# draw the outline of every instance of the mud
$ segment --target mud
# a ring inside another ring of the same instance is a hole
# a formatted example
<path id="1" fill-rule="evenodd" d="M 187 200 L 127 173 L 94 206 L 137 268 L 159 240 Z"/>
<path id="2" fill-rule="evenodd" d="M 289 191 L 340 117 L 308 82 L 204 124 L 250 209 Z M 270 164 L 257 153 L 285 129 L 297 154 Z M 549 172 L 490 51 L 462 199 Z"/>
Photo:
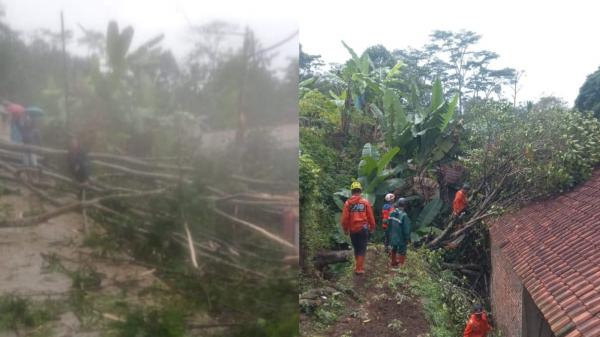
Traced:
<path id="1" fill-rule="evenodd" d="M 104 275 L 100 290 L 102 294 L 113 295 L 118 293 L 122 284 L 140 289 L 151 285 L 159 281 L 153 276 L 152 271 L 134 264 L 125 262 L 114 262 L 107 259 L 95 258 L 92 250 L 82 245 L 84 239 L 81 214 L 71 213 L 60 216 L 38 225 L 26 227 L 0 228 L 0 296 L 11 294 L 37 301 L 50 298 L 65 299 L 72 290 L 72 279 L 64 273 L 48 268 L 48 260 L 43 257 L 55 254 L 66 268 L 73 270 L 85 265 L 91 265 L 97 271 Z M 18 217 L 25 217 L 33 211 L 41 211 L 41 202 L 33 195 L 9 196 L 0 196 L 0 216 L 13 218 Z M 53 336 L 72 336 L 93 337 L 101 335 L 98 331 L 83 330 L 81 323 L 73 312 L 66 311 L 52 324 Z M 0 337 L 16 336 L 13 331 L 0 332 Z M 88 219 L 88 223 L 97 231 L 102 230 Z M 51 207 L 43 206 L 47 212 Z"/>

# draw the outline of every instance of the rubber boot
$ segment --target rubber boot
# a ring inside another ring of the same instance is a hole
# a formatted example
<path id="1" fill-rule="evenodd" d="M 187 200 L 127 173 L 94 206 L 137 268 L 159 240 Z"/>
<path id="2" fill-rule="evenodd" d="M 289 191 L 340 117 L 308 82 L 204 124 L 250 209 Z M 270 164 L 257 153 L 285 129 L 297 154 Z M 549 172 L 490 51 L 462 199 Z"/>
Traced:
<path id="1" fill-rule="evenodd" d="M 356 266 L 355 273 L 358 274 L 363 274 L 365 273 L 364 268 L 364 256 L 356 256 Z"/>
<path id="2" fill-rule="evenodd" d="M 405 262 L 405 255 L 399 255 L 398 258 L 398 263 L 401 267 Z"/>
<path id="3" fill-rule="evenodd" d="M 390 254 L 390 266 L 393 267 L 397 266 L 398 264 L 398 260 L 397 262 L 398 256 L 397 258 L 396 253 L 395 251 L 391 251 Z"/>
<path id="4" fill-rule="evenodd" d="M 392 251 L 391 254 L 391 258 L 390 256 L 391 261 L 390 265 L 392 269 L 395 269 L 398 265 L 397 255 L 396 252 Z"/>

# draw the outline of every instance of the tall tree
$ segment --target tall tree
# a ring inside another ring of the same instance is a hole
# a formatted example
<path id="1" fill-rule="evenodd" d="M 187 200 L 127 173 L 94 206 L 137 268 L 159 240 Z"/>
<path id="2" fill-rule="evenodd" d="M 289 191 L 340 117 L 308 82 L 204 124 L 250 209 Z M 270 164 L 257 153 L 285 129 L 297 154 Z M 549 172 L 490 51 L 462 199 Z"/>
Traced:
<path id="1" fill-rule="evenodd" d="M 428 49 L 435 53 L 441 53 L 447 55 L 448 64 L 451 71 L 448 77 L 449 82 L 455 86 L 459 99 L 459 112 L 463 110 L 463 90 L 468 72 L 476 65 L 472 60 L 472 55 L 476 52 L 472 51 L 472 47 L 480 40 L 481 36 L 471 31 L 461 31 L 457 33 L 446 31 L 436 30 L 430 35 L 432 42 Z"/>
<path id="2" fill-rule="evenodd" d="M 320 67 L 324 65 L 321 55 L 312 55 L 304 52 L 300 43 L 300 48 L 299 63 L 300 81 L 303 81 L 315 75 Z"/>
<path id="3" fill-rule="evenodd" d="M 394 57 L 391 52 L 382 45 L 378 44 L 367 48 L 365 51 L 369 56 L 372 62 L 375 69 L 387 67 L 388 68 L 395 66 L 396 62 Z"/>
<path id="4" fill-rule="evenodd" d="M 575 104 L 578 110 L 583 111 L 592 111 L 597 118 L 600 118 L 600 67 L 597 71 L 589 75 L 584 83 L 580 89 L 579 94 L 576 99 Z"/>
<path id="5" fill-rule="evenodd" d="M 485 50 L 475 50 L 475 46 L 482 37 L 471 31 L 463 31 L 456 32 L 435 30 L 431 35 L 431 43 L 425 47 L 425 51 L 430 57 L 429 67 L 436 76 L 453 88 L 452 92 L 458 94 L 459 100 L 459 111 L 464 113 L 464 105 L 467 94 L 471 93 L 472 97 L 478 97 L 481 93 L 487 98 L 494 93 L 500 98 L 504 86 L 510 83 L 510 79 L 514 77 L 514 69 L 506 68 L 494 70 L 489 68 L 490 63 L 500 56 L 496 53 Z"/>
<path id="6" fill-rule="evenodd" d="M 515 71 L 514 75 L 510 81 L 511 88 L 512 92 L 513 104 L 513 109 L 516 109 L 517 105 L 517 97 L 518 93 L 521 89 L 521 80 L 524 75 L 524 70 L 518 70 L 520 71 Z"/>

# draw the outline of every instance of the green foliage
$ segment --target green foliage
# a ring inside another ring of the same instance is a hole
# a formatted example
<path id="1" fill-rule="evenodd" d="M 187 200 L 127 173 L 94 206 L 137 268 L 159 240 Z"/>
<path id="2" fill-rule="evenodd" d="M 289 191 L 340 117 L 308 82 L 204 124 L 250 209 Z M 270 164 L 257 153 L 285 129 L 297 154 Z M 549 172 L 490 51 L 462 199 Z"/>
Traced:
<path id="1" fill-rule="evenodd" d="M 136 310 L 128 313 L 125 318 L 125 322 L 117 322 L 113 323 L 116 332 L 114 337 L 181 337 L 185 336 L 185 318 L 181 310 L 173 308 L 154 308 L 146 310 Z"/>
<path id="2" fill-rule="evenodd" d="M 98 272 L 91 266 L 85 266 L 69 274 L 72 279 L 72 287 L 79 290 L 85 290 L 98 289 L 100 286 L 104 275 Z"/>
<path id="3" fill-rule="evenodd" d="M 318 70 L 318 68 L 324 65 L 324 63 L 320 55 L 313 55 L 305 53 L 302 48 L 302 45 L 300 45 L 299 65 L 300 75 L 300 80 L 303 81 L 313 77 Z"/>
<path id="4" fill-rule="evenodd" d="M 450 123 L 456 110 L 457 102 L 457 95 L 449 102 L 444 99 L 441 83 L 438 79 L 434 85 L 430 107 L 427 109 L 423 109 L 421 115 L 416 115 L 413 123 L 408 123 L 404 125 L 397 125 L 392 129 L 387 130 L 389 134 L 388 138 L 394 145 L 402 149 L 399 158 L 402 161 L 412 160 L 417 174 L 420 175 L 426 170 L 435 164 L 450 158 L 457 149 L 458 141 L 457 135 L 460 131 L 460 126 L 456 123 Z"/>
<path id="5" fill-rule="evenodd" d="M 310 156 L 306 155 L 301 155 L 299 160 L 300 182 L 300 203 L 301 207 L 300 212 L 300 225 L 302 229 L 300 237 L 301 265 L 305 272 L 310 272 L 312 269 L 312 259 L 317 249 L 323 247 L 325 244 L 326 237 L 323 232 L 321 224 L 321 216 L 323 213 L 323 209 L 319 201 L 320 197 L 318 187 L 320 174 L 320 170 Z"/>
<path id="6" fill-rule="evenodd" d="M 399 152 L 400 148 L 393 148 L 380 157 L 378 150 L 369 143 L 364 145 L 362 152 L 362 158 L 358 166 L 358 180 L 361 184 L 363 188 L 363 195 L 371 204 L 375 204 L 384 195 L 403 185 L 404 181 L 398 178 L 393 177 L 400 172 L 402 168 L 398 166 L 392 169 L 386 169 L 394 157 Z M 338 207 L 343 206 L 340 197 L 350 198 L 350 192 L 347 188 L 337 192 L 333 196 Z"/>
<path id="7" fill-rule="evenodd" d="M 509 104 L 486 102 L 480 107 L 477 113 L 469 116 L 466 124 L 468 131 L 468 140 L 465 147 L 467 154 L 465 162 L 471 173 L 471 180 L 475 182 L 483 181 L 491 186 L 500 182 L 502 171 L 510 170 L 514 172 L 501 191 L 505 198 L 511 199 L 517 203 L 563 191 L 572 187 L 589 177 L 593 169 L 600 161 L 600 122 L 593 118 L 579 113 L 559 109 L 547 110 L 533 110 L 515 113 Z"/>
<path id="8" fill-rule="evenodd" d="M 420 213 L 415 222 L 412 229 L 414 231 L 419 229 L 422 227 L 426 227 L 430 225 L 440 212 L 443 206 L 442 200 L 438 198 L 435 198 L 428 202 L 425 206 Z"/>
<path id="9" fill-rule="evenodd" d="M 323 127 L 332 126 L 339 127 L 341 122 L 339 113 L 334 102 L 333 102 L 327 97 L 316 90 L 310 90 L 305 93 L 303 97 L 299 101 L 299 111 L 301 118 L 303 117 L 307 119 L 307 124 L 311 125 L 316 123 L 323 128 Z"/>
<path id="10" fill-rule="evenodd" d="M 120 32 L 117 24 L 114 20 L 108 24 L 106 37 L 107 55 L 109 64 L 115 74 L 122 75 L 125 70 L 126 64 L 126 57 L 132 42 L 134 31 L 130 25 Z"/>
<path id="11" fill-rule="evenodd" d="M 411 263 L 407 265 L 408 273 L 411 277 L 411 289 L 414 293 L 422 298 L 423 306 L 430 324 L 432 336 L 449 337 L 456 336 L 456 331 L 463 331 L 465 322 L 469 316 L 472 305 L 475 301 L 480 301 L 477 295 L 468 290 L 463 280 L 459 279 L 450 271 L 441 267 L 442 259 L 441 252 L 422 249 L 408 252 Z"/>
<path id="12" fill-rule="evenodd" d="M 578 95 L 575 102 L 575 106 L 582 112 L 591 111 L 596 118 L 600 118 L 600 67 L 598 70 L 591 74 L 587 77 L 585 82 L 581 87 Z"/>
<path id="13" fill-rule="evenodd" d="M 58 313 L 56 309 L 52 306 L 50 302 L 37 304 L 29 300 L 19 297 L 11 295 L 6 295 L 1 297 L 0 298 L 0 330 L 12 330 L 17 331 L 24 328 L 36 328 L 48 322 L 57 318 Z"/>

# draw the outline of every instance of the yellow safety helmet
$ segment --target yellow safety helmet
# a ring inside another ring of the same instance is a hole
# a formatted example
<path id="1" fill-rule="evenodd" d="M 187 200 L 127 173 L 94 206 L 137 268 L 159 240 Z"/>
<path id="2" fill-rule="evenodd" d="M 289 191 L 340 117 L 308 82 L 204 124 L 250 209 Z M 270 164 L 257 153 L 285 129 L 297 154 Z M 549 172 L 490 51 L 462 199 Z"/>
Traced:
<path id="1" fill-rule="evenodd" d="M 351 190 L 359 189 L 362 190 L 362 186 L 360 182 L 356 181 L 354 181 L 351 185 Z"/>

